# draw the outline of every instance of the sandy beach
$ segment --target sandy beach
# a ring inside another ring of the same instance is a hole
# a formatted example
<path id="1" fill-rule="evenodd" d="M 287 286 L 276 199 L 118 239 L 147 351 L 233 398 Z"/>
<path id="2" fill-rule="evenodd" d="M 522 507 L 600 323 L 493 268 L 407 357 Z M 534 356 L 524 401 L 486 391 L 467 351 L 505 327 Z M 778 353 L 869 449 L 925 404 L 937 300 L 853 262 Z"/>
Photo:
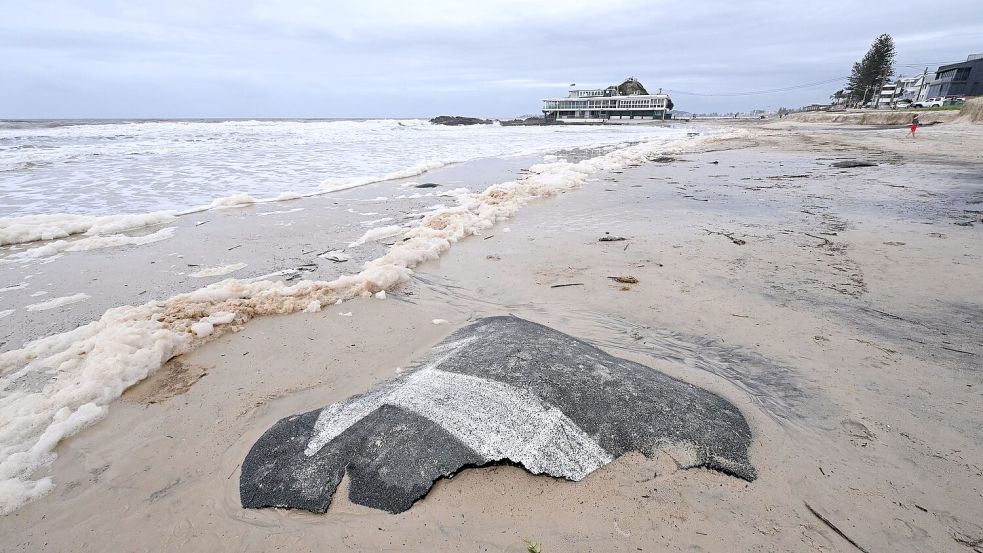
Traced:
<path id="1" fill-rule="evenodd" d="M 327 300 L 305 313 L 295 303 L 268 317 L 260 306 L 213 324 L 217 328 L 111 403 L 105 418 L 57 444 L 57 458 L 33 476 L 54 478 L 52 491 L 0 518 L 1 551 L 525 551 L 533 541 L 544 551 L 983 551 L 983 377 L 979 371 L 983 354 L 983 126 L 958 121 L 924 128 L 915 140 L 904 139 L 905 128 L 780 121 L 767 123 L 695 124 L 703 138 L 642 156 L 616 169 L 599 168 L 574 185 L 540 198 L 530 194 L 507 219 L 463 237 L 437 258 L 416 264 L 411 277 L 318 292 Z M 753 433 L 750 458 L 758 477 L 751 482 L 704 468 L 689 468 L 666 452 L 628 453 L 577 482 L 531 474 L 513 464 L 468 469 L 437 482 L 425 497 L 403 513 L 391 514 L 349 502 L 345 479 L 324 515 L 285 509 L 243 509 L 238 482 L 244 457 L 260 436 L 278 420 L 363 394 L 411 367 L 454 330 L 483 317 L 509 314 L 539 323 L 721 396 L 741 410 Z M 172 237 L 136 246 L 52 253 L 50 262 L 30 264 L 48 294 L 32 297 L 39 287 L 10 288 L 1 297 L 16 310 L 1 320 L 3 352 L 97 319 L 108 309 L 191 292 L 226 278 L 278 277 L 332 281 L 401 246 L 395 235 L 370 241 L 346 262 L 317 257 L 365 237 L 365 223 L 416 225 L 435 204 L 454 203 L 445 193 L 463 185 L 475 193 L 499 182 L 525 178 L 542 157 L 513 157 L 452 165 L 409 179 L 384 182 L 320 197 L 218 210 L 178 217 Z M 27 247 L 8 248 L 0 272 L 15 285 Z M 412 217 L 373 200 L 405 193 Z M 326 241 L 319 235 L 328 215 L 339 234 Z M 559 152 L 574 163 L 599 152 Z M 870 162 L 864 166 L 834 167 L 844 161 Z M 162 231 L 157 225 L 132 236 Z"/>

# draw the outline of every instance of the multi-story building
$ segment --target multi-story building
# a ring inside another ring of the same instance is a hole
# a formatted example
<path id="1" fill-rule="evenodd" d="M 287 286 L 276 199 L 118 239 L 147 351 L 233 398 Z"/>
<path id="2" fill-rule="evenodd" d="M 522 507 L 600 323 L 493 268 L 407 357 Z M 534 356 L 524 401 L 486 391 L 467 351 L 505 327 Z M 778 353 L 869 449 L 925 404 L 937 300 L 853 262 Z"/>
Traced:
<path id="1" fill-rule="evenodd" d="M 925 88 L 926 75 L 919 75 L 914 77 L 906 77 L 900 76 L 896 82 L 897 88 L 895 98 L 895 102 L 905 100 L 914 102 L 925 98 L 926 86 Z"/>
<path id="2" fill-rule="evenodd" d="M 893 106 L 898 89 L 897 83 L 887 83 L 882 86 L 880 93 L 873 107 L 880 109 L 881 108 L 889 108 Z"/>
<path id="3" fill-rule="evenodd" d="M 969 55 L 965 62 L 940 66 L 935 74 L 935 78 L 927 87 L 926 97 L 939 98 L 947 98 L 977 96 L 983 95 L 983 54 Z"/>
<path id="4" fill-rule="evenodd" d="M 927 88 L 925 85 L 925 74 L 913 77 L 909 77 L 899 76 L 897 80 L 893 82 L 884 84 L 881 89 L 876 103 L 875 108 L 894 108 L 902 101 L 914 102 L 922 99 L 926 97 Z"/>
<path id="5" fill-rule="evenodd" d="M 630 77 L 620 85 L 599 89 L 571 89 L 566 98 L 551 98 L 543 100 L 543 112 L 545 120 L 566 123 L 624 123 L 671 119 L 672 101 L 666 93 L 649 94 L 637 79 Z"/>

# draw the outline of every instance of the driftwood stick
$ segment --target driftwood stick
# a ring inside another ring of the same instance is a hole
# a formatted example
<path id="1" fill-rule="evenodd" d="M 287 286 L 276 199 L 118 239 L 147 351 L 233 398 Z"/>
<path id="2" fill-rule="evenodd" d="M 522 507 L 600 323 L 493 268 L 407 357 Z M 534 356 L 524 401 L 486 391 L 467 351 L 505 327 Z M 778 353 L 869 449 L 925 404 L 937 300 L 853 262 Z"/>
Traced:
<path id="1" fill-rule="evenodd" d="M 716 231 L 712 231 L 708 229 L 703 229 L 706 233 L 713 235 L 719 235 L 723 236 L 727 238 L 736 245 L 745 245 L 746 241 L 742 239 L 734 237 L 733 233 L 728 233 Z"/>
<path id="2" fill-rule="evenodd" d="M 806 502 L 803 502 L 809 511 L 828 527 L 852 545 L 858 550 L 864 553 L 869 553 L 869 551 L 862 547 L 822 515 Z"/>
<path id="3" fill-rule="evenodd" d="M 945 346 L 940 346 L 940 348 L 946 350 L 964 354 L 971 355 L 976 355 L 978 354 L 972 352 Z"/>
<path id="4" fill-rule="evenodd" d="M 563 283 L 565 284 L 561 284 L 551 285 L 550 288 L 557 288 L 573 286 L 582 286 L 585 284 L 583 283 Z"/>
<path id="5" fill-rule="evenodd" d="M 827 238 L 807 233 L 804 233 L 805 235 L 813 238 L 818 239 L 823 241 L 824 242 L 817 247 L 827 246 L 832 244 L 832 241 L 828 240 Z"/>

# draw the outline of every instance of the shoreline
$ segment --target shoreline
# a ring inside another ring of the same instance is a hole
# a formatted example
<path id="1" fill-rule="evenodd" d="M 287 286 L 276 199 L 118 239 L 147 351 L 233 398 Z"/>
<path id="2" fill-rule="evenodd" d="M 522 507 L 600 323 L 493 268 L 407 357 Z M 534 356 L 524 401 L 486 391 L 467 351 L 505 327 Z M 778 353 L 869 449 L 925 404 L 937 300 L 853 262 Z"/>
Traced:
<path id="1" fill-rule="evenodd" d="M 263 278 L 246 281 L 229 279 L 164 299 L 107 310 L 99 319 L 64 333 L 46 336 L 0 355 L 4 388 L 11 389 L 3 407 L 12 420 L 6 431 L 2 509 L 8 512 L 23 503 L 47 494 L 54 487 L 50 477 L 32 480 L 31 475 L 49 462 L 56 443 L 105 418 L 109 405 L 126 389 L 150 375 L 171 358 L 189 352 L 227 332 L 240 331 L 249 320 L 264 315 L 320 311 L 322 307 L 361 297 L 385 297 L 385 291 L 410 279 L 417 265 L 437 258 L 460 239 L 474 235 L 511 216 L 528 203 L 578 188 L 593 173 L 641 161 L 654 152 L 672 151 L 679 147 L 668 138 L 617 148 L 574 162 L 563 160 L 534 165 L 515 181 L 494 184 L 480 192 L 458 189 L 447 192 L 458 204 L 454 207 L 438 205 L 408 219 L 419 219 L 419 223 L 370 229 L 348 248 L 399 235 L 404 239 L 388 245 L 380 257 L 369 256 L 357 274 L 345 273 L 332 280 L 302 279 L 295 284 Z M 244 262 L 195 272 L 191 277 L 218 277 L 248 266 Z M 691 147 L 713 138 L 688 141 Z M 292 276 L 300 276 L 303 265 Z"/>
<path id="2" fill-rule="evenodd" d="M 43 540 L 56 550 L 81 543 L 84 550 L 104 550 L 112 545 L 166 550 L 232 547 L 245 551 L 289 544 L 300 551 L 335 542 L 357 549 L 390 547 L 424 550 L 462 544 L 521 552 L 524 537 L 544 544 L 544 550 L 670 548 L 693 544 L 710 549 L 845 547 L 801 504 L 807 500 L 868 549 L 937 550 L 952 548 L 957 531 L 971 537 L 981 515 L 978 498 L 979 415 L 974 410 L 983 382 L 965 363 L 983 353 L 973 336 L 980 330 L 979 225 L 959 226 L 981 193 L 980 183 L 962 169 L 979 166 L 978 154 L 944 158 L 921 142 L 899 160 L 894 137 L 772 125 L 734 147 L 595 174 L 581 189 L 532 204 L 485 233 L 484 240 L 463 240 L 385 299 L 356 299 L 318 313 L 256 318 L 242 330 L 207 343 L 126 392 L 103 421 L 63 443 L 51 472 L 66 482 L 49 495 L 0 520 L 24 549 Z M 472 468 L 437 484 L 428 496 L 403 515 L 388 515 L 346 503 L 343 483 L 326 516 L 278 510 L 242 511 L 234 478 L 247 447 L 277 419 L 361 393 L 405 367 L 452 330 L 482 315 L 513 313 L 593 342 L 605 350 L 713 391 L 737 404 L 756 435 L 751 457 L 761 476 L 753 485 L 707 470 L 677 470 L 672 459 L 629 454 L 577 483 L 534 477 L 515 467 Z M 833 171 L 830 159 L 875 159 L 877 167 Z M 632 273 L 640 282 L 624 290 L 606 277 Z M 605 232 L 629 238 L 626 242 L 598 243 Z M 107 530 L 96 538 L 81 537 L 89 529 Z M 98 514 L 82 507 L 94 503 L 104 506 Z M 563 511 L 542 508 L 556 503 L 571 506 Z M 122 520 L 133 533 L 117 535 Z M 982 143 L 978 132 L 961 138 Z M 574 281 L 581 287 L 549 288 Z"/>

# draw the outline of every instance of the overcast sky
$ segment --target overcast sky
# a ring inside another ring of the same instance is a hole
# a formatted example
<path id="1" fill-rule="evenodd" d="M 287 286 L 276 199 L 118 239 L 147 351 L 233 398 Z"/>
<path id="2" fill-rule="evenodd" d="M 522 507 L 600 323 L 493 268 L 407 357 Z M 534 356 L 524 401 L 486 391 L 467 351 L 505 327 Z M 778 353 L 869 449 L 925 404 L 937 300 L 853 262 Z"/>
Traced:
<path id="1" fill-rule="evenodd" d="M 651 91 L 668 88 L 678 109 L 698 112 L 790 107 L 826 100 L 838 83 L 777 94 L 746 96 L 695 96 L 773 89 L 845 76 L 879 33 L 890 33 L 896 40 L 900 73 L 912 74 L 983 51 L 983 5 L 980 0 L 947 0 L 943 3 L 905 0 L 744 1 L 740 0 L 666 1 L 603 0 L 333 0 L 236 1 L 230 0 L 0 0 L 0 117 L 409 117 L 445 114 L 512 116 L 539 112 L 542 98 L 565 95 L 569 84 L 606 86 L 634 74 Z"/>

